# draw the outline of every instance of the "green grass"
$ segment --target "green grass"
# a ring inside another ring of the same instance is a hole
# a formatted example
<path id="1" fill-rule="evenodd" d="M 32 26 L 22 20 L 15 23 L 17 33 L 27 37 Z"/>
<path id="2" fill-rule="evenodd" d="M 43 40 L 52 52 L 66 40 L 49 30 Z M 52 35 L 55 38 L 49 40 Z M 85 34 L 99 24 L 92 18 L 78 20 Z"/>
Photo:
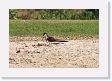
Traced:
<path id="1" fill-rule="evenodd" d="M 82 36 L 98 36 L 99 34 L 99 21 L 97 20 L 10 20 L 9 23 L 9 35 L 12 36 L 42 36 L 43 33 L 46 32 L 51 35 L 55 36 L 66 37 Z"/>

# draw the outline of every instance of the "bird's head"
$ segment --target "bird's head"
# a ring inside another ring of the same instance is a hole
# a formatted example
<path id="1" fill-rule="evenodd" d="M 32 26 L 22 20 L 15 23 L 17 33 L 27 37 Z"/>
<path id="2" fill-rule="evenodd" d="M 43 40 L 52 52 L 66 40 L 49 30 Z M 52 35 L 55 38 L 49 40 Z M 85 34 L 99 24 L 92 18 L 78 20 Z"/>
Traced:
<path id="1" fill-rule="evenodd" d="M 47 33 L 43 33 L 43 36 L 47 35 Z"/>
<path id="2" fill-rule="evenodd" d="M 42 40 L 45 39 L 47 41 L 48 36 L 47 33 L 43 33 L 43 37 Z"/>

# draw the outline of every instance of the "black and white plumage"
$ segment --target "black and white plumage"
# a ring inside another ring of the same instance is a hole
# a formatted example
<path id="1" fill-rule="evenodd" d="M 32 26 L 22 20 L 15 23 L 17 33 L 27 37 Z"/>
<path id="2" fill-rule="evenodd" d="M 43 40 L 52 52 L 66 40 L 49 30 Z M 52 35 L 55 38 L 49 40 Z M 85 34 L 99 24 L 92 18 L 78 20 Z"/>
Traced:
<path id="1" fill-rule="evenodd" d="M 55 37 L 50 36 L 46 33 L 43 33 L 43 39 L 44 39 L 49 42 L 69 42 L 64 40 L 58 39 L 53 38 Z"/>

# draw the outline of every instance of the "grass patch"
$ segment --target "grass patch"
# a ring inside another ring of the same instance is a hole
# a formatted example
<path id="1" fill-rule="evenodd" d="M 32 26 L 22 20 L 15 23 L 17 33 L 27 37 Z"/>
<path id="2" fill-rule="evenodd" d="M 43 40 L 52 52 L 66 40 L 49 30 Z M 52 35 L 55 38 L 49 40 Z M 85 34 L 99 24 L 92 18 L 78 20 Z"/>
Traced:
<path id="1" fill-rule="evenodd" d="M 97 20 L 10 20 L 9 23 L 9 35 L 12 36 L 34 36 L 32 37 L 36 36 L 40 36 L 38 37 L 42 36 L 43 33 L 46 32 L 51 35 L 56 36 L 63 37 L 67 37 L 82 36 L 98 36 L 99 34 L 99 21 Z"/>

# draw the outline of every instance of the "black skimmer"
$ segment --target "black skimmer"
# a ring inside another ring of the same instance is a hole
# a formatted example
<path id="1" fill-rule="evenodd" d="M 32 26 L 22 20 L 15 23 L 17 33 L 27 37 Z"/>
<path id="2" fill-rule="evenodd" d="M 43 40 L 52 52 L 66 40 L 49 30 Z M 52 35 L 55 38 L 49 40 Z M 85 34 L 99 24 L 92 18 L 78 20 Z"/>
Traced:
<path id="1" fill-rule="evenodd" d="M 53 38 L 55 37 L 50 36 L 46 33 L 43 33 L 43 39 L 44 39 L 48 42 L 68 42 L 68 41 L 57 39 Z"/>

